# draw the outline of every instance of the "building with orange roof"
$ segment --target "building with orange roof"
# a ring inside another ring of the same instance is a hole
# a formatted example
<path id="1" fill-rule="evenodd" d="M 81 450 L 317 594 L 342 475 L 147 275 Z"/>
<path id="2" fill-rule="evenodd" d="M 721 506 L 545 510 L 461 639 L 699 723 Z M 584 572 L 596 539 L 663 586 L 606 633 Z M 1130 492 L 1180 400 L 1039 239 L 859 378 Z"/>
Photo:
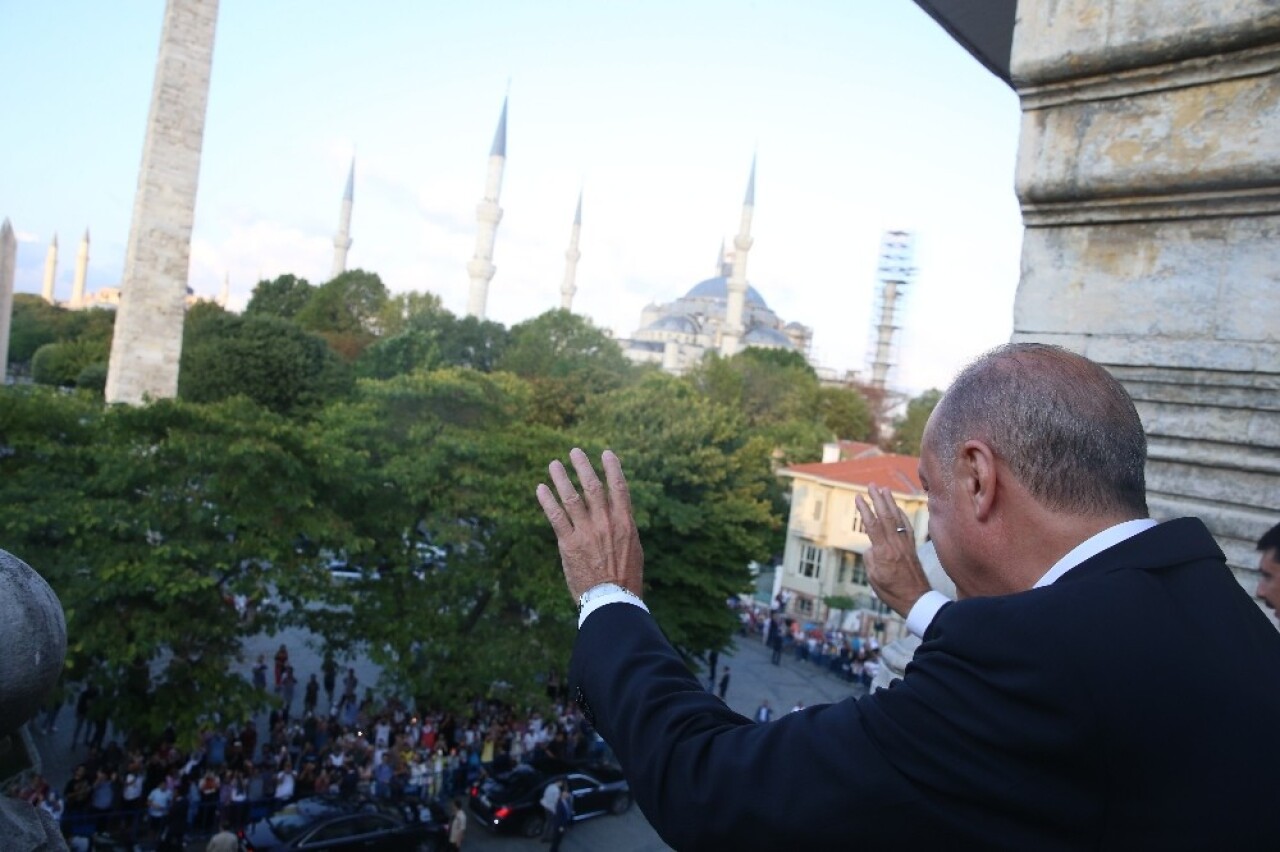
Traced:
<path id="1" fill-rule="evenodd" d="M 855 608 L 845 611 L 838 625 L 868 635 L 876 622 L 886 625 L 879 640 L 892 641 L 902 632 L 901 619 L 877 599 L 868 582 L 864 556 L 870 545 L 854 500 L 859 494 L 867 498 L 871 484 L 888 488 L 911 522 L 917 547 L 926 540 L 928 519 L 927 498 L 918 475 L 919 457 L 857 450 L 852 458 L 789 466 L 778 473 L 792 480 L 791 505 L 783 563 L 775 578 L 774 600 L 781 594 L 786 601 L 785 614 L 800 620 L 826 624 L 835 615 L 826 601 L 834 596 L 853 599 Z"/>

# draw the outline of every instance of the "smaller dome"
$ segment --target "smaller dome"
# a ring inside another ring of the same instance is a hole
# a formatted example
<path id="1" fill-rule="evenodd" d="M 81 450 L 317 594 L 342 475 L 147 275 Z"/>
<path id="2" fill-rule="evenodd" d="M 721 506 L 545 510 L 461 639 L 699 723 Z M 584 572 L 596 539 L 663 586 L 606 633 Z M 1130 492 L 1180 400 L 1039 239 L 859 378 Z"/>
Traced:
<path id="1" fill-rule="evenodd" d="M 683 315 L 668 315 L 657 320 L 646 328 L 650 331 L 669 331 L 692 334 L 698 334 L 698 324 L 690 317 Z"/>
<path id="2" fill-rule="evenodd" d="M 795 348 L 793 342 L 784 334 L 774 329 L 763 326 L 754 326 L 743 337 L 743 344 L 749 346 L 774 347 L 789 349 Z"/>

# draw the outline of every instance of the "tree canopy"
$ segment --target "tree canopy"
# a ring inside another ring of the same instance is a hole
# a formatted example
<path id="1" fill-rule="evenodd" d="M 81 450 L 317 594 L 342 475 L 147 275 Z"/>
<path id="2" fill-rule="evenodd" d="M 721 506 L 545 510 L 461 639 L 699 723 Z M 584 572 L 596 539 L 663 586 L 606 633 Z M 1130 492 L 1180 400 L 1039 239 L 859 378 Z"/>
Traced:
<path id="1" fill-rule="evenodd" d="M 532 494 L 551 460 L 578 444 L 597 458 L 609 446 L 624 460 L 646 553 L 646 594 L 664 631 L 689 659 L 726 646 L 737 626 L 724 601 L 751 587 L 746 565 L 777 550 L 786 508 L 776 466 L 817 458 L 826 439 L 870 437 L 875 420 L 861 392 L 824 386 L 796 353 L 749 349 L 727 359 L 713 356 L 684 378 L 633 367 L 608 333 L 569 311 L 551 311 L 511 327 L 452 314 L 430 293 L 390 295 L 376 274 L 355 269 L 317 287 L 290 274 L 259 283 L 242 316 L 202 302 L 187 311 L 178 401 L 104 408 L 99 397 L 28 386 L 0 388 L 0 501 L 23 509 L 0 515 L 0 542 L 47 577 L 66 608 L 71 645 L 67 678 L 94 681 L 111 699 L 113 721 L 124 730 L 150 736 L 171 721 L 183 737 L 195 738 L 203 712 L 241 719 L 268 701 L 229 671 L 245 637 L 290 626 L 308 628 L 338 655 L 365 654 L 382 666 L 386 691 L 459 709 L 480 693 L 528 703 L 539 700 L 541 676 L 566 666 L 576 624 L 552 535 Z M 101 388 L 113 314 L 69 311 L 22 298 L 15 344 L 47 382 Z M 345 558 L 364 578 L 342 586 L 331 581 L 326 559 Z M 239 595 L 253 603 L 251 617 L 239 618 L 229 603 Z"/>
<path id="2" fill-rule="evenodd" d="M 930 389 L 909 401 L 903 416 L 894 420 L 894 432 L 889 447 L 893 452 L 916 456 L 920 455 L 923 432 L 929 418 L 942 396 L 942 390 Z"/>

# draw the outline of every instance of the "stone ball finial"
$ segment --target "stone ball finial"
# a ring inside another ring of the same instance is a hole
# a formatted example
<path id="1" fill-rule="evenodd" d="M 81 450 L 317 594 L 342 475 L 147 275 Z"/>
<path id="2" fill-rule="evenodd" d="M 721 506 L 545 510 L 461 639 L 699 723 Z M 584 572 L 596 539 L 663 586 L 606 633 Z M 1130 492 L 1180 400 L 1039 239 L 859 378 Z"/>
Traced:
<path id="1" fill-rule="evenodd" d="M 0 549 L 0 650 L 0 722 L 0 735 L 13 732 L 34 715 L 55 684 L 62 670 L 66 653 L 66 629 L 63 611 L 57 596 L 41 576 L 23 561 Z"/>

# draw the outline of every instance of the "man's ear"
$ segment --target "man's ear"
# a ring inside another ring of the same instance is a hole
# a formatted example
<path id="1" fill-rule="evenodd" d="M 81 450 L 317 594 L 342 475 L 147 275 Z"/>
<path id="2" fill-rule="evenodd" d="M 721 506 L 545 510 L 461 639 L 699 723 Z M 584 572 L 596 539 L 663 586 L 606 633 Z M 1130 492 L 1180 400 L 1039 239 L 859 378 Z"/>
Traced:
<path id="1" fill-rule="evenodd" d="M 957 461 L 959 469 L 957 474 L 963 487 L 962 496 L 967 500 L 976 520 L 981 522 L 988 520 L 993 510 L 998 484 L 998 475 L 995 456 L 990 446 L 981 441 L 971 440 L 964 443 L 960 448 Z"/>

